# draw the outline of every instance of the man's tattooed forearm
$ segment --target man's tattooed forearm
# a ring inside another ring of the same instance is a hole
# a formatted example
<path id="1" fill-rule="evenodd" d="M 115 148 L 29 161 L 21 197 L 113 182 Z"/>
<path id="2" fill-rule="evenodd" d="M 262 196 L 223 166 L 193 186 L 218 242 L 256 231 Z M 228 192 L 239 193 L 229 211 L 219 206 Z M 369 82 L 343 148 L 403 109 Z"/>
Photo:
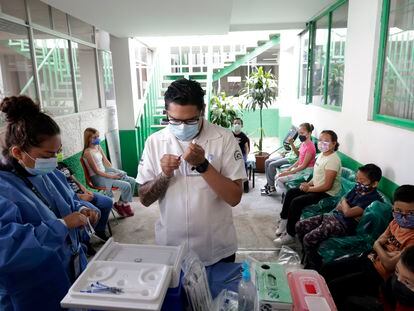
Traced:
<path id="1" fill-rule="evenodd" d="M 139 188 L 139 195 L 141 203 L 145 206 L 148 206 L 164 196 L 168 187 L 169 182 L 170 178 L 167 177 L 162 174 L 159 174 L 155 179 L 151 181 L 146 183 Z"/>

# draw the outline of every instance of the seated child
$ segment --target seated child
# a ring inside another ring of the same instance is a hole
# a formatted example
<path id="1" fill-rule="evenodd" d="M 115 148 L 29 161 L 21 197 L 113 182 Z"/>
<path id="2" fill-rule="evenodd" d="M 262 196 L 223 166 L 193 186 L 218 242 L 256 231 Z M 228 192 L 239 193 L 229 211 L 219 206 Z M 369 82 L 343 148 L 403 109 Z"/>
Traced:
<path id="1" fill-rule="evenodd" d="M 347 297 L 344 306 L 344 310 L 379 311 L 410 311 L 414 310 L 414 246 L 409 246 L 402 253 L 399 261 L 396 266 L 395 272 L 386 282 L 382 289 L 380 297 L 368 296 L 355 296 Z"/>
<path id="2" fill-rule="evenodd" d="M 388 279 L 383 290 L 384 311 L 393 310 L 403 311 L 414 310 L 414 246 L 410 246 L 403 251 L 399 260 L 396 266 L 394 275 Z"/>
<path id="3" fill-rule="evenodd" d="M 332 237 L 336 237 L 354 234 L 359 220 L 362 216 L 366 207 L 376 200 L 381 200 L 381 197 L 377 190 L 378 184 L 382 176 L 382 172 L 380 168 L 374 164 L 368 164 L 359 168 L 356 177 L 356 185 L 339 203 L 333 213 L 319 215 L 300 221 L 296 224 L 296 232 L 303 245 L 303 250 L 306 268 L 318 269 L 321 263 L 321 259 L 317 252 L 320 243 Z"/>
<path id="4" fill-rule="evenodd" d="M 62 172 L 65 176 L 70 187 L 75 193 L 80 201 L 85 205 L 89 207 L 92 206 L 100 210 L 100 218 L 95 228 L 96 235 L 102 239 L 107 241 L 108 237 L 105 232 L 106 226 L 108 221 L 109 215 L 113 206 L 113 201 L 111 198 L 99 193 L 89 191 L 89 190 L 76 179 L 71 170 L 67 165 L 62 162 L 58 154 L 58 170 Z"/>
<path id="5" fill-rule="evenodd" d="M 403 185 L 396 189 L 394 195 L 393 218 L 386 230 L 375 242 L 371 251 L 363 254 L 353 256 L 349 256 L 336 260 L 327 264 L 322 267 L 321 272 L 325 279 L 328 285 L 339 310 L 343 309 L 343 305 L 347 297 L 352 296 L 363 296 L 367 295 L 377 297 L 379 292 L 380 287 L 394 272 L 398 261 L 400 260 L 401 254 L 407 247 L 414 245 L 414 185 Z"/>

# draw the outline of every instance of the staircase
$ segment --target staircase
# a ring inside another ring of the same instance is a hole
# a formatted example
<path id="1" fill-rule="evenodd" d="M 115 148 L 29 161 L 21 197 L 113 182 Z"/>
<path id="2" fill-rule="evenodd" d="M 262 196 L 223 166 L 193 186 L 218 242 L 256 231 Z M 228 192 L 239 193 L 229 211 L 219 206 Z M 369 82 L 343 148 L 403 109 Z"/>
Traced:
<path id="1" fill-rule="evenodd" d="M 69 58 L 68 47 L 59 47 L 60 41 L 56 42 L 53 38 L 49 40 L 34 40 L 34 53 L 36 58 L 38 75 L 39 75 L 40 90 L 42 95 L 42 100 L 48 111 L 56 115 L 66 114 L 74 112 L 72 79 Z M 8 48 L 28 59 L 31 59 L 30 46 L 28 40 L 17 39 L 1 40 L 0 45 Z M 104 53 L 102 57 L 103 83 L 105 90 L 110 89 L 113 83 L 112 76 L 112 66 L 110 58 L 111 56 Z M 76 52 L 73 58 L 76 86 L 78 98 L 82 98 L 82 94 L 80 70 Z M 34 78 L 32 75 L 20 91 L 20 94 L 24 94 L 34 84 Z"/>
<path id="2" fill-rule="evenodd" d="M 161 81 L 158 82 L 161 86 L 156 100 L 151 103 L 153 112 L 150 116 L 151 123 L 150 126 L 150 132 L 151 134 L 165 127 L 168 123 L 164 102 L 164 94 L 170 84 L 177 79 L 184 78 L 190 79 L 198 81 L 206 92 L 206 99 L 207 107 L 206 115 L 208 115 L 209 103 L 212 82 L 216 81 L 222 77 L 227 75 L 242 65 L 248 62 L 270 48 L 279 43 L 279 35 L 270 35 L 268 40 L 258 40 L 256 46 L 249 46 L 237 45 L 231 46 L 226 50 L 221 47 L 220 53 L 213 53 L 210 58 L 210 61 L 206 61 L 202 64 L 197 64 L 193 66 L 203 68 L 210 63 L 210 68 L 203 72 L 192 72 L 191 66 L 189 72 L 171 72 L 177 70 L 177 66 L 171 66 L 170 70 L 167 74 L 163 75 Z M 162 58 L 168 57 L 172 60 L 172 55 L 158 55 Z M 178 71 L 182 71 L 189 68 L 182 68 Z M 146 104 L 150 103 L 146 99 Z M 149 89 L 153 86 L 150 84 Z M 201 58 L 205 59 L 205 55 Z"/>

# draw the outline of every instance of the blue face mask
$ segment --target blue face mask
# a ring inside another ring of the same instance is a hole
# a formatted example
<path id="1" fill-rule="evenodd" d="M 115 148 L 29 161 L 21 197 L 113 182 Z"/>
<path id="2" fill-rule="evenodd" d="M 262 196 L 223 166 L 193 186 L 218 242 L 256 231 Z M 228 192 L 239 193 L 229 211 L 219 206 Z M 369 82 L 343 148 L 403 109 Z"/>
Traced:
<path id="1" fill-rule="evenodd" d="M 365 185 L 359 182 L 357 182 L 356 185 L 356 191 L 360 193 L 366 193 L 371 191 L 372 189 L 371 185 Z"/>
<path id="2" fill-rule="evenodd" d="M 94 139 L 93 139 L 91 143 L 94 145 L 99 145 L 101 141 L 100 138 L 96 138 Z"/>
<path id="3" fill-rule="evenodd" d="M 198 134 L 199 130 L 199 123 L 192 125 L 186 124 L 184 123 L 180 125 L 175 125 L 169 124 L 169 129 L 170 131 L 178 140 L 183 141 L 189 141 L 191 140 Z"/>
<path id="4" fill-rule="evenodd" d="M 49 173 L 56 169 L 57 165 L 57 158 L 39 158 L 35 159 L 30 156 L 30 155 L 26 153 L 31 159 L 35 161 L 35 167 L 33 168 L 25 167 L 26 170 L 29 174 L 34 175 L 44 175 Z"/>
<path id="5" fill-rule="evenodd" d="M 395 219 L 398 224 L 401 228 L 412 229 L 414 229 L 414 214 L 403 214 L 399 212 L 393 212 L 394 219 Z"/>

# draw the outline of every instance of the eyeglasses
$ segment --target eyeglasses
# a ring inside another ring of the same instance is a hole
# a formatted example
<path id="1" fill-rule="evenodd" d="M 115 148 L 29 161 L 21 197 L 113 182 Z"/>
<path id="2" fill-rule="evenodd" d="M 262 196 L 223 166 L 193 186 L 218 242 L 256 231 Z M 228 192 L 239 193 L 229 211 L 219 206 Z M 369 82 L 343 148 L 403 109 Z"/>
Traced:
<path id="1" fill-rule="evenodd" d="M 185 124 L 190 125 L 194 125 L 198 124 L 200 117 L 198 117 L 186 120 L 179 120 L 169 117 L 168 116 L 168 120 L 169 124 L 174 125 L 180 125 L 184 123 Z"/>
<path id="2" fill-rule="evenodd" d="M 412 216 L 414 215 L 414 211 L 412 211 L 402 212 L 402 211 L 397 209 L 396 211 L 394 208 L 393 212 L 396 213 L 401 214 L 403 216 L 408 216 L 408 215 Z"/>

